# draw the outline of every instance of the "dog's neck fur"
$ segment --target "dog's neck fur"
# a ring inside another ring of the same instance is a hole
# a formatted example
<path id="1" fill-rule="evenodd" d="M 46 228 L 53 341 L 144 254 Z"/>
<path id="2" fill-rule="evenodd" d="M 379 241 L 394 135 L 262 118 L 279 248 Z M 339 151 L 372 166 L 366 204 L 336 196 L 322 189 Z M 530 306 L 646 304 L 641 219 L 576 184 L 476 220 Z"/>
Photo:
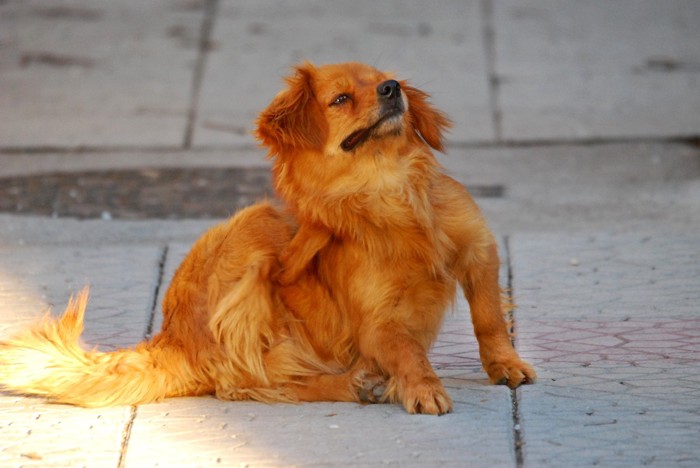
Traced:
<path id="1" fill-rule="evenodd" d="M 313 223 L 318 228 L 330 232 L 337 243 L 356 243 L 362 246 L 362 250 L 379 261 L 407 257 L 422 258 L 426 267 L 441 275 L 449 261 L 453 247 L 436 222 L 431 189 L 441 173 L 440 166 L 425 144 L 405 144 L 405 139 L 398 139 L 397 144 L 387 145 L 385 141 L 375 145 L 369 144 L 356 154 L 348 155 L 341 161 L 338 156 L 328 157 L 310 151 L 287 155 L 287 159 L 277 158 L 272 168 L 278 193 L 298 219 Z M 333 186 L 314 183 L 330 179 L 335 181 Z"/>
<path id="2" fill-rule="evenodd" d="M 328 157 L 313 151 L 301 151 L 283 158 L 277 157 L 273 166 L 274 184 L 279 195 L 299 218 L 308 219 L 333 232 L 335 236 L 356 238 L 367 231 L 380 230 L 401 219 L 412 219 L 427 229 L 431 228 L 432 207 L 429 198 L 430 186 L 440 170 L 437 161 L 427 148 L 409 150 L 407 145 L 373 145 L 369 141 L 362 152 Z M 329 180 L 329 172 L 335 184 L 330 187 L 322 182 Z M 407 216 L 407 211 L 413 211 L 412 215 Z M 401 210 L 401 216 L 395 216 Z"/>

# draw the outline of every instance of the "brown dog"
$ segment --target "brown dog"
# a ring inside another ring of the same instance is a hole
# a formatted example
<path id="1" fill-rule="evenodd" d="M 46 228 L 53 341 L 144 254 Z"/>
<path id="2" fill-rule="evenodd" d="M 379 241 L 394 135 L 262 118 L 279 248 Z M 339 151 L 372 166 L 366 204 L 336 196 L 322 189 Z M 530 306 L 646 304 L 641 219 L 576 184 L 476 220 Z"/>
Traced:
<path id="1" fill-rule="evenodd" d="M 55 401 L 90 406 L 146 403 L 172 396 L 215 393 L 221 399 L 275 401 L 401 401 L 409 413 L 441 414 L 451 411 L 451 401 L 426 356 L 459 283 L 468 299 L 483 365 L 491 381 L 515 387 L 535 380 L 535 371 L 518 357 L 509 340 L 498 281 L 499 262 L 495 241 L 473 201 L 461 185 L 442 173 L 429 147 L 442 151 L 442 133 L 450 122 L 427 102 L 427 94 L 368 66 L 352 63 L 318 67 L 304 63 L 287 81 L 287 86 L 259 117 L 257 134 L 272 156 L 275 187 L 286 205 L 283 209 L 265 202 L 248 208 L 201 236 L 175 275 L 163 302 L 164 323 L 161 333 L 133 349 L 107 353 L 82 351 L 78 343 L 88 293 L 80 293 L 60 319 L 45 318 L 36 327 L 0 344 L 0 382 L 11 391 L 45 396 Z"/>

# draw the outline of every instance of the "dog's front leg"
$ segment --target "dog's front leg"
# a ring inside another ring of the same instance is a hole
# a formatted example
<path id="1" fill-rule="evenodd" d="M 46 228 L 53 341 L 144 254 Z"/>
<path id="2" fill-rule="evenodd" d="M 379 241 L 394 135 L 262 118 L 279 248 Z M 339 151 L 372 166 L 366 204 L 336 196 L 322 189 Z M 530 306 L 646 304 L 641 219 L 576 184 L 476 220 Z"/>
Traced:
<path id="1" fill-rule="evenodd" d="M 388 396 L 391 401 L 397 399 L 402 402 L 407 412 L 412 414 L 419 413 L 440 415 L 452 411 L 452 402 L 440 380 L 433 370 L 427 358 L 427 351 L 419 341 L 413 337 L 401 323 L 394 321 L 389 321 L 377 326 L 369 327 L 363 331 L 360 343 L 361 351 L 364 355 L 376 361 L 380 368 L 390 376 Z"/>
<path id="2" fill-rule="evenodd" d="M 474 329 L 479 345 L 479 350 L 482 363 L 492 383 L 507 385 L 514 388 L 524 383 L 531 383 L 535 381 L 536 375 L 532 367 L 520 358 L 512 345 L 505 320 L 502 293 L 498 283 L 499 260 L 495 243 L 477 254 L 471 256 L 472 260 L 468 265 L 461 279 L 461 283 L 466 297 L 469 303 Z"/>

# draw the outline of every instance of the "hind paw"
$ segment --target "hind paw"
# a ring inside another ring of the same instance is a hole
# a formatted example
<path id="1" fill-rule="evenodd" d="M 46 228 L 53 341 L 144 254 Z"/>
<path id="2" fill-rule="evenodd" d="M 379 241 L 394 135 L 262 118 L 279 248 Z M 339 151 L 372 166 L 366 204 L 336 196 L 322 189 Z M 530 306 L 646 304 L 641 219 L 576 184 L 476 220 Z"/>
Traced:
<path id="1" fill-rule="evenodd" d="M 354 380 L 360 402 L 367 403 L 380 403 L 385 400 L 386 384 L 385 377 L 362 370 L 355 375 Z"/>

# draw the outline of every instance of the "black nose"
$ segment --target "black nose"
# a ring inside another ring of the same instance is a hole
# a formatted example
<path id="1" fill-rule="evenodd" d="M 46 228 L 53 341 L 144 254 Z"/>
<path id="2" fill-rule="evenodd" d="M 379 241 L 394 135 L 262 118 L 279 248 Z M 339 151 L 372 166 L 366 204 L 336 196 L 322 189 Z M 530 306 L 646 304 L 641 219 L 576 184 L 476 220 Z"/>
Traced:
<path id="1" fill-rule="evenodd" d="M 394 80 L 388 80 L 379 84 L 377 88 L 377 92 L 380 98 L 387 99 L 389 100 L 398 98 L 401 94 L 399 81 Z"/>

